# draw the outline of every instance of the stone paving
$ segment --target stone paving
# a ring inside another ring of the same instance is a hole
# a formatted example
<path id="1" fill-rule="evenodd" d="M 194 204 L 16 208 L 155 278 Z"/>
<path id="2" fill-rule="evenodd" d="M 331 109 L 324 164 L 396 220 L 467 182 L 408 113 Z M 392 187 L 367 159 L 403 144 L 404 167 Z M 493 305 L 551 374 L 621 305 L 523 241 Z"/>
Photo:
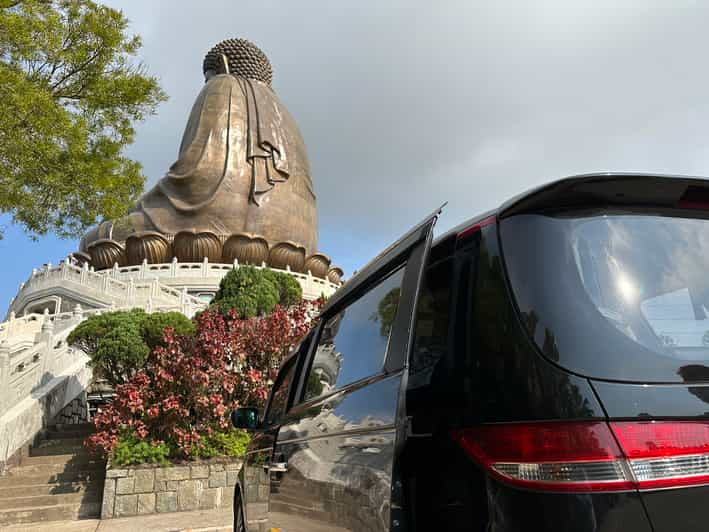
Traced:
<path id="1" fill-rule="evenodd" d="M 23 525 L 13 525 L 0 528 L 4 532 L 133 532 L 137 530 L 141 532 L 226 532 L 232 530 L 233 516 L 230 507 L 216 510 L 205 510 L 157 514 L 105 520 L 93 519 L 49 522 L 41 523 L 30 523 Z"/>
<path id="2" fill-rule="evenodd" d="M 132 532 L 136 531 L 145 532 L 228 532 L 233 530 L 233 515 L 231 509 L 219 509 L 146 515 L 105 520 L 93 519 L 35 523 L 5 527 L 0 527 L 0 531 L 5 532 Z M 347 532 L 340 528 L 335 528 L 328 524 L 315 524 L 299 516 L 290 516 L 287 518 L 281 517 L 271 523 L 272 529 L 279 532 L 289 532 L 290 526 L 297 530 L 307 530 L 311 532 Z"/>

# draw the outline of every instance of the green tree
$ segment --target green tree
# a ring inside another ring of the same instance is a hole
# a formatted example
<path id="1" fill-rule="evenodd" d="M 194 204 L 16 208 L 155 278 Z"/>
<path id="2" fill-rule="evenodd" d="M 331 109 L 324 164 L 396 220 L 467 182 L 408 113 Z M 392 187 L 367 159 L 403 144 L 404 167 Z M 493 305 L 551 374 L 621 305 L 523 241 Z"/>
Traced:
<path id="1" fill-rule="evenodd" d="M 145 314 L 141 324 L 141 329 L 143 340 L 151 350 L 159 345 L 163 345 L 163 336 L 165 328 L 171 328 L 178 335 L 190 336 L 194 334 L 196 329 L 194 323 L 181 313 L 177 312 L 156 312 L 158 313 Z"/>
<path id="2" fill-rule="evenodd" d="M 141 46 L 140 38 L 127 33 L 128 21 L 120 11 L 99 5 L 89 0 L 0 0 L 0 210 L 33 235 L 54 231 L 61 236 L 76 236 L 100 218 L 113 218 L 122 215 L 141 191 L 145 180 L 139 164 L 123 156 L 123 148 L 134 139 L 134 123 L 155 112 L 158 104 L 167 98 L 158 83 L 134 57 Z"/>
<path id="3" fill-rule="evenodd" d="M 96 376 L 103 378 L 113 386 L 123 384 L 127 379 L 144 366 L 147 356 L 157 345 L 161 345 L 164 329 L 170 327 L 179 335 L 192 335 L 195 330 L 194 324 L 183 315 L 177 312 L 146 314 L 141 310 L 110 312 L 92 316 L 78 325 L 69 335 L 68 343 L 83 350 L 90 358 L 89 365 L 94 369 Z"/>
<path id="4" fill-rule="evenodd" d="M 234 309 L 243 319 L 270 313 L 278 303 L 281 307 L 289 307 L 302 299 L 302 289 L 297 281 L 289 274 L 248 266 L 242 266 L 228 272 L 221 282 L 219 289 L 211 305 L 222 313 Z"/>

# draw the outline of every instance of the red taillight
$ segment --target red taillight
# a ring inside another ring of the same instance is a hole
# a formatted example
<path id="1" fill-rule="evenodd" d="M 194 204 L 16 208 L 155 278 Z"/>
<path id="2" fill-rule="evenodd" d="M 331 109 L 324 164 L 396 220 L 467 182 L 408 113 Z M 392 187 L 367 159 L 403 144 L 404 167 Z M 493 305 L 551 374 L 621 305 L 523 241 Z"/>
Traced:
<path id="1" fill-rule="evenodd" d="M 709 483 L 709 422 L 687 422 L 649 421 L 647 422 L 611 422 L 611 427 L 628 461 L 630 468 L 639 488 L 646 489 L 703 484 Z"/>
<path id="2" fill-rule="evenodd" d="M 509 483 L 523 487 L 548 491 L 584 492 L 646 489 L 703 484 L 709 483 L 709 422 L 611 422 L 594 422 L 544 422 L 484 425 L 452 432 L 453 436 L 463 449 L 491 474 Z"/>
<path id="3" fill-rule="evenodd" d="M 602 422 L 541 422 L 497 425 L 485 425 L 453 432 L 453 436 L 466 451 L 492 474 L 510 483 L 532 489 L 536 488 L 551 491 L 574 491 L 578 492 L 627 490 L 634 488 L 623 467 L 623 457 L 607 425 Z"/>

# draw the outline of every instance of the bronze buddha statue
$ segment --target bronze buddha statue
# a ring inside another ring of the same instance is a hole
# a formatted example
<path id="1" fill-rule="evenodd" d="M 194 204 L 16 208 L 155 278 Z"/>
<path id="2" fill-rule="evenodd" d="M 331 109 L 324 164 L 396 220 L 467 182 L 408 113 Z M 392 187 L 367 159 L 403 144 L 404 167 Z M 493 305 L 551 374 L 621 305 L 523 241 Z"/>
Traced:
<path id="1" fill-rule="evenodd" d="M 330 267 L 329 257 L 317 252 L 317 224 L 316 203 L 305 144 L 293 118 L 271 88 L 272 70 L 266 55 L 253 44 L 243 39 L 230 39 L 217 44 L 205 57 L 203 68 L 205 83 L 192 108 L 180 146 L 178 159 L 159 182 L 142 196 L 125 217 L 100 223 L 82 238 L 79 255 L 98 269 L 132 264 L 169 262 L 174 257 L 183 262 L 200 262 L 206 257 L 211 262 L 266 263 L 272 267 L 312 273 L 338 282 L 342 270 Z"/>

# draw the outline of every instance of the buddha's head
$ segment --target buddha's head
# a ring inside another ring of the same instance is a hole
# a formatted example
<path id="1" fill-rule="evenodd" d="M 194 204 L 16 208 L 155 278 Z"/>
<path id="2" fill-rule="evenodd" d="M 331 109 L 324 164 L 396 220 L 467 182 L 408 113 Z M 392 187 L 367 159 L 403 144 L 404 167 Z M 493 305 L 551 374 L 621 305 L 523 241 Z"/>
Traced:
<path id="1" fill-rule="evenodd" d="M 260 81 L 270 86 L 272 79 L 272 68 L 270 62 L 264 52 L 248 40 L 239 38 L 223 40 L 216 45 L 207 53 L 203 62 L 203 70 L 206 81 L 216 74 L 233 74 L 245 78 Z"/>

